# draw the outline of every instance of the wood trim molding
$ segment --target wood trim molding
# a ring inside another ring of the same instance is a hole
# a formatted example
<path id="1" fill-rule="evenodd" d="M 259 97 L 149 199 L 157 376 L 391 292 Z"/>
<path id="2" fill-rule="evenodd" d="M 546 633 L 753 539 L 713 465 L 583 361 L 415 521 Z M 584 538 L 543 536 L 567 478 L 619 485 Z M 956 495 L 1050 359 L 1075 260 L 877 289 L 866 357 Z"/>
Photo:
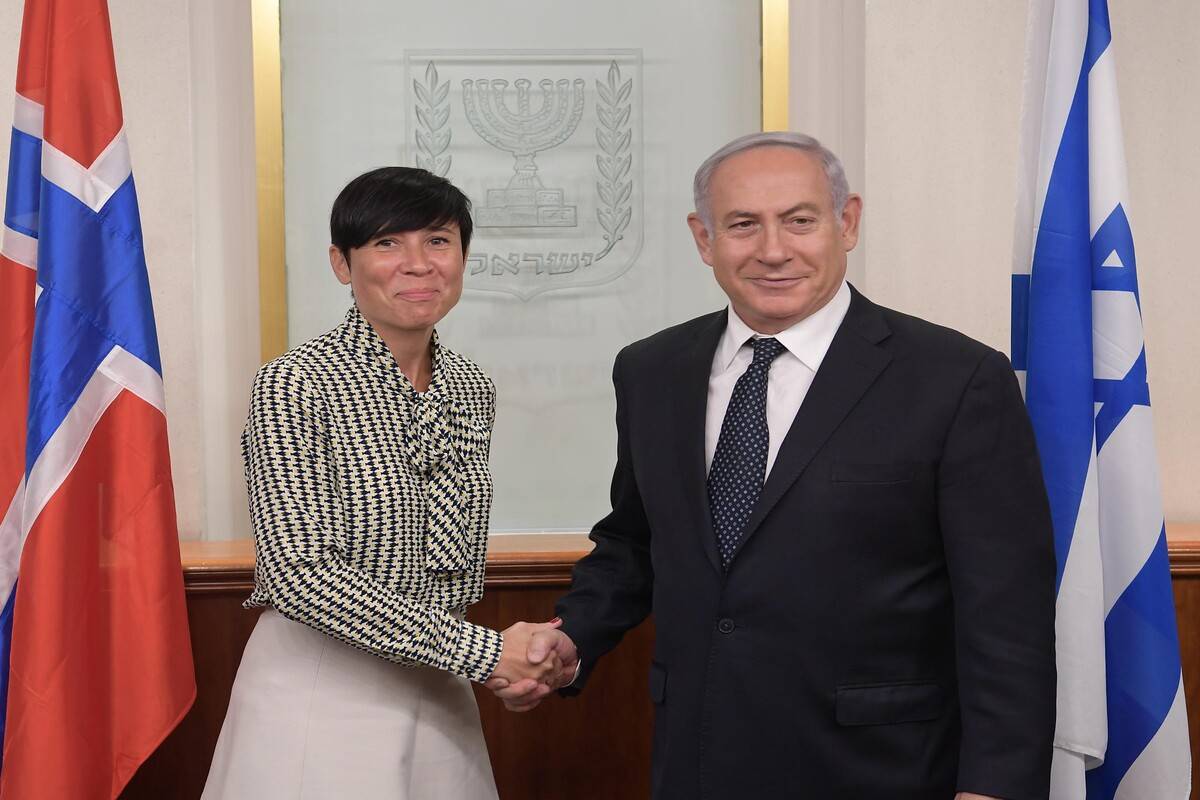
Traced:
<path id="1" fill-rule="evenodd" d="M 489 549 L 484 584 L 489 588 L 521 586 L 569 586 L 572 568 L 576 562 L 590 551 L 592 544 L 583 533 L 543 533 L 539 534 L 500 534 L 489 537 Z M 253 586 L 254 552 L 252 539 L 226 541 L 181 541 L 181 557 L 186 592 L 194 594 L 252 592 Z"/>
<path id="2" fill-rule="evenodd" d="M 573 565 L 591 550 L 592 544 L 583 533 L 540 533 L 536 534 L 498 534 L 490 537 L 485 579 L 485 587 L 569 587 Z M 186 591 L 193 594 L 250 592 L 253 588 L 254 551 L 251 539 L 227 541 L 181 541 L 182 564 Z M 1168 523 L 1168 551 L 1172 577 L 1177 578 L 1200 579 L 1200 523 Z"/>
<path id="3" fill-rule="evenodd" d="M 1195 578 L 1200 577 L 1200 541 L 1181 541 L 1177 542 L 1168 542 L 1168 551 L 1172 577 L 1178 577 Z"/>
<path id="4" fill-rule="evenodd" d="M 587 548 L 567 551 L 538 553 L 534 552 L 517 553 L 489 556 L 485 574 L 485 587 L 490 588 L 505 586 L 569 586 L 574 563 L 588 553 Z"/>
<path id="5" fill-rule="evenodd" d="M 184 570 L 185 594 L 233 593 L 244 593 L 248 595 L 254 590 L 253 566 L 234 568 L 215 570 Z"/>
<path id="6" fill-rule="evenodd" d="M 1168 555 L 1172 577 L 1193 579 L 1200 576 L 1200 523 L 1190 522 L 1166 522 Z"/>

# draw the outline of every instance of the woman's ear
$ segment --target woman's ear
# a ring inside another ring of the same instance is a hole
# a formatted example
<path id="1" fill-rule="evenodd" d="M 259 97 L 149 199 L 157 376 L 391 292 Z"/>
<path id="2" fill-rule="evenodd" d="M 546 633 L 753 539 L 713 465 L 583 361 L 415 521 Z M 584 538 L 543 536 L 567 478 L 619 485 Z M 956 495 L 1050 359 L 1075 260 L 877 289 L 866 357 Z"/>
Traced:
<path id="1" fill-rule="evenodd" d="M 331 244 L 329 248 L 329 259 L 332 270 L 341 284 L 348 285 L 351 283 L 351 271 L 349 261 L 341 249 L 336 246 Z"/>

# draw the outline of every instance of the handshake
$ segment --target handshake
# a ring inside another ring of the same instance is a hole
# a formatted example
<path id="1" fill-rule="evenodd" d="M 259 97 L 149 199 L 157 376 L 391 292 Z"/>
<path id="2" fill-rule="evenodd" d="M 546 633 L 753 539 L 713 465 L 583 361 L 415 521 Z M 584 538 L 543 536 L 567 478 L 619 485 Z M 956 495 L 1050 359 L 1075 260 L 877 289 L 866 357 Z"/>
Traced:
<path id="1" fill-rule="evenodd" d="M 547 623 L 518 622 L 503 631 L 503 645 L 500 660 L 485 686 L 496 694 L 509 710 L 521 712 L 533 709 L 551 692 L 571 683 L 575 676 L 579 660 L 575 645 L 567 635 L 558 629 L 563 622 L 557 618 Z"/>

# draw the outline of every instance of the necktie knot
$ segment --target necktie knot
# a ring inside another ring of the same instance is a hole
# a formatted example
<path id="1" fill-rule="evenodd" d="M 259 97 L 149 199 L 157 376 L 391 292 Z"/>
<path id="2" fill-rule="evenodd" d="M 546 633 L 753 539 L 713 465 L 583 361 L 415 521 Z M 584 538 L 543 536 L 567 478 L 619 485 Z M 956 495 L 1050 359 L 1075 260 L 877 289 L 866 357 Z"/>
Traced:
<path id="1" fill-rule="evenodd" d="M 752 365 L 759 367 L 767 366 L 787 348 L 775 338 L 767 337 L 757 337 L 752 340 L 753 350 L 753 356 Z"/>

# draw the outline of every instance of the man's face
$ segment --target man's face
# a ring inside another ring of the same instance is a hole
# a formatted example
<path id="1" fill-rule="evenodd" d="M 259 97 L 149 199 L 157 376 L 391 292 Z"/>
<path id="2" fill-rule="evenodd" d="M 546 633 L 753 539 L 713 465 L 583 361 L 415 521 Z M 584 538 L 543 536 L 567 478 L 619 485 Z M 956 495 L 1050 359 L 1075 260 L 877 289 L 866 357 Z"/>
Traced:
<path id="1" fill-rule="evenodd" d="M 338 248 L 331 246 L 329 251 L 331 266 L 340 283 L 351 286 L 357 306 L 363 315 L 381 334 L 431 330 L 459 300 L 463 288 L 464 258 L 457 223 L 449 223 L 418 230 L 382 235 L 349 252 L 349 262 Z"/>
<path id="2" fill-rule="evenodd" d="M 856 245 L 862 205 L 859 197 L 851 194 L 840 216 L 834 213 L 829 183 L 820 162 L 805 152 L 791 147 L 765 146 L 735 154 L 721 163 L 712 176 L 708 193 L 713 231 L 708 231 L 696 213 L 687 219 L 703 261 L 713 268 L 714 275 L 739 316 L 757 332 L 769 334 L 778 333 L 823 307 L 838 290 L 846 272 L 846 254 Z"/>

